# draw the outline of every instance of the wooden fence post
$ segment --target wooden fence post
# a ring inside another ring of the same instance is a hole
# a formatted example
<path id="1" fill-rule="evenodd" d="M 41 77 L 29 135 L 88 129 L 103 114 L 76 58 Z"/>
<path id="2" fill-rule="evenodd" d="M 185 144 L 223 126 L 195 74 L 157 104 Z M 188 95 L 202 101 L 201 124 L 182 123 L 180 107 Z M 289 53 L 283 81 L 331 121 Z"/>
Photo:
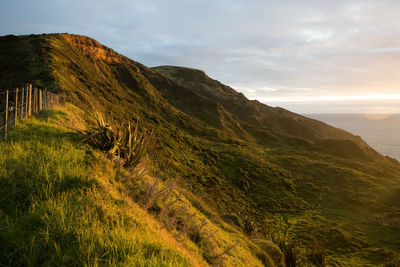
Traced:
<path id="1" fill-rule="evenodd" d="M 29 88 L 26 84 L 25 89 L 26 87 L 26 99 L 25 104 L 26 102 L 25 106 L 26 104 L 25 111 L 25 118 L 29 117 L 28 116 L 28 111 L 29 95 Z"/>
<path id="2" fill-rule="evenodd" d="M 22 88 L 22 92 L 21 107 L 20 116 L 21 120 L 23 119 L 24 115 L 24 101 L 25 87 Z"/>
<path id="3" fill-rule="evenodd" d="M 18 125 L 17 124 L 18 112 L 18 88 L 16 88 L 15 99 L 15 104 L 14 102 L 15 108 L 14 106 L 15 110 L 14 121 L 14 126 Z"/>
<path id="4" fill-rule="evenodd" d="M 31 115 L 32 111 L 32 86 L 33 85 L 29 84 L 29 116 Z"/>
<path id="5" fill-rule="evenodd" d="M 32 114 L 35 114 L 36 100 L 36 88 L 34 88 L 32 89 L 33 93 L 33 97 L 32 106 L 33 104 L 32 110 Z"/>
<path id="6" fill-rule="evenodd" d="M 41 109 L 41 99 L 42 101 L 41 96 L 41 91 L 42 90 L 38 89 L 38 111 L 37 109 L 38 113 Z"/>
<path id="7" fill-rule="evenodd" d="M 6 106 L 5 121 L 5 141 L 7 141 L 7 136 L 8 120 L 8 99 L 9 93 L 7 89 L 6 96 Z"/>
<path id="8" fill-rule="evenodd" d="M 36 93 L 35 100 L 36 100 L 35 103 L 35 114 L 38 113 L 39 105 L 39 89 L 35 87 L 35 95 Z"/>
<path id="9" fill-rule="evenodd" d="M 44 89 L 42 95 L 42 109 L 46 109 L 46 89 Z"/>
<path id="10" fill-rule="evenodd" d="M 36 92 L 37 96 L 36 101 L 37 102 L 36 105 L 36 113 L 40 112 L 39 111 L 39 106 L 40 102 L 39 104 L 40 98 L 40 89 L 36 88 Z"/>
<path id="11" fill-rule="evenodd" d="M 25 97 L 24 108 L 25 112 L 24 114 L 24 118 L 27 118 L 28 112 L 28 101 L 29 103 L 28 99 L 29 101 L 28 94 L 28 88 L 29 87 L 25 86 Z"/>
<path id="12" fill-rule="evenodd" d="M 29 94 L 28 86 L 25 86 L 25 118 L 27 118 L 28 114 L 28 110 L 29 96 L 28 98 Z"/>
<path id="13" fill-rule="evenodd" d="M 34 91 L 34 109 L 33 113 L 36 114 L 37 110 L 37 103 L 38 99 L 37 94 L 37 89 L 35 86 Z"/>
<path id="14" fill-rule="evenodd" d="M 42 96 L 43 98 L 42 90 L 39 90 L 39 111 L 42 110 L 42 100 L 43 102 Z"/>
<path id="15" fill-rule="evenodd" d="M 35 88 L 32 88 L 32 110 L 31 114 L 34 114 L 35 112 Z"/>
<path id="16" fill-rule="evenodd" d="M 38 88 L 34 88 L 36 89 L 36 112 L 34 113 L 38 113 L 39 109 L 39 89 Z"/>

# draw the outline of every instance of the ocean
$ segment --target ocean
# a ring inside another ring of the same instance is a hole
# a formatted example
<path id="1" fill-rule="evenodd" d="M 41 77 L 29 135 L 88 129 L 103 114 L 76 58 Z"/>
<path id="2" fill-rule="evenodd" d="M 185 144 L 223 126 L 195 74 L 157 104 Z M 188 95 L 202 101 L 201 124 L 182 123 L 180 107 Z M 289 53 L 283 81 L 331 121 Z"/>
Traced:
<path id="1" fill-rule="evenodd" d="M 400 161 L 400 114 L 389 115 L 377 114 L 303 114 L 307 117 L 319 120 L 335 127 L 343 129 L 361 137 L 373 148 L 380 153 L 396 159 Z"/>

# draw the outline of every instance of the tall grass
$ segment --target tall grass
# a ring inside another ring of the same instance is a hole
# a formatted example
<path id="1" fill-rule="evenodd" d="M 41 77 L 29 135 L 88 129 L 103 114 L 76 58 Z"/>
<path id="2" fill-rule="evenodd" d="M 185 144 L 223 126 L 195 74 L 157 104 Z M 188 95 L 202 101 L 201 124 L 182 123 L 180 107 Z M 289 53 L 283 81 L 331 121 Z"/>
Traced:
<path id="1" fill-rule="evenodd" d="M 112 179 L 115 174 L 111 168 L 107 170 L 111 177 L 104 177 L 104 171 L 94 166 L 105 164 L 95 163 L 106 160 L 101 154 L 82 149 L 76 137 L 53 123 L 35 119 L 29 119 L 16 128 L 9 136 L 9 142 L 0 144 L 0 265 L 15 266 L 95 266 L 99 265 L 114 266 L 118 265 L 139 266 L 190 266 L 189 260 L 180 251 L 163 243 L 156 232 L 150 229 L 147 222 L 143 222 L 144 214 L 137 219 L 134 215 L 135 207 L 124 202 L 117 193 L 112 197 L 100 179 Z M 49 117 L 51 121 L 61 120 L 66 116 L 61 112 L 52 112 Z M 136 214 L 141 211 L 136 209 Z"/>

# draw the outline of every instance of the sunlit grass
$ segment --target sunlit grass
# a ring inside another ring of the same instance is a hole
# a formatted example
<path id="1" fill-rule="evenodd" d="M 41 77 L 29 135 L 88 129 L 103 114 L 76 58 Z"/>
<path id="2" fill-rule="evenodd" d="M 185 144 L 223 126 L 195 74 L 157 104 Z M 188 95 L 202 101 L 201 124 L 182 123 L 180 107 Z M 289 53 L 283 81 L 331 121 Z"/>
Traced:
<path id="1" fill-rule="evenodd" d="M 127 205 L 117 201 L 109 201 L 110 197 L 104 189 L 102 183 L 97 179 L 101 174 L 93 165 L 100 156 L 82 149 L 72 133 L 55 125 L 47 120 L 58 120 L 64 116 L 61 112 L 55 112 L 41 119 L 30 119 L 24 122 L 11 133 L 8 143 L 0 143 L 0 264 L 13 266 L 20 265 L 31 266 L 46 265 L 50 266 L 61 265 L 83 265 L 94 266 L 98 265 L 175 266 L 187 266 L 191 265 L 182 253 L 162 243 L 143 221 L 143 215 L 138 219 L 134 218 Z"/>
<path id="2" fill-rule="evenodd" d="M 220 229 L 218 225 L 223 222 L 217 220 L 218 224 L 209 221 L 209 227 L 215 234 L 212 248 L 189 234 L 184 233 L 180 238 L 176 238 L 176 231 L 169 232 L 160 220 L 153 214 L 134 202 L 135 198 L 123 193 L 130 187 L 138 184 L 131 179 L 145 179 L 138 177 L 134 178 L 129 172 L 119 170 L 110 159 L 100 151 L 93 150 L 80 142 L 82 137 L 60 125 L 70 125 L 71 114 L 64 108 L 59 108 L 55 111 L 44 112 L 37 118 L 28 119 L 15 128 L 10 134 L 8 143 L 0 143 L 0 237 L 0 264 L 11 266 L 19 265 L 28 266 L 48 265 L 85 266 L 206 266 L 207 262 L 223 266 L 242 265 L 261 266 L 261 260 L 275 266 L 274 259 L 246 239 L 243 234 L 227 225 Z M 184 196 L 180 196 L 183 205 L 192 216 L 189 221 L 184 222 L 189 227 L 193 227 L 208 219 L 189 203 Z M 224 254 L 225 250 L 234 244 L 235 240 L 240 240 L 240 244 Z M 217 261 L 212 258 L 224 253 Z M 204 239 L 207 233 L 198 233 Z M 167 203 L 160 203 L 162 208 Z"/>

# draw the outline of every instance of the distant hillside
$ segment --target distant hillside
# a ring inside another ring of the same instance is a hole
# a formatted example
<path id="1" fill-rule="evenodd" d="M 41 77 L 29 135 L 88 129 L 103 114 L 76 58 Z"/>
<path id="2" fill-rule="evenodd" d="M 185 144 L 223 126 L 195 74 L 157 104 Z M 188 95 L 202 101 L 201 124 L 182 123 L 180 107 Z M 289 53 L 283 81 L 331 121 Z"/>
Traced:
<path id="1" fill-rule="evenodd" d="M 294 242 L 301 252 L 300 266 L 318 264 L 309 251 L 323 251 L 329 266 L 374 266 L 394 261 L 400 254 L 400 197 L 400 164 L 384 157 L 372 149 L 358 136 L 280 108 L 273 108 L 256 101 L 250 101 L 242 94 L 206 75 L 203 71 L 181 67 L 163 66 L 151 69 L 120 54 L 88 37 L 65 34 L 49 34 L 45 35 L 11 36 L 0 37 L 0 89 L 32 82 L 62 95 L 65 102 L 80 111 L 69 113 L 71 118 L 87 121 L 92 120 L 93 111 L 99 110 L 116 122 L 139 121 L 141 126 L 153 130 L 153 139 L 144 168 L 151 170 L 164 184 L 174 180 L 182 190 L 182 195 L 199 213 L 232 236 L 219 243 L 229 246 L 228 240 L 242 239 L 235 252 L 227 253 L 229 258 L 224 264 L 249 265 L 243 260 L 250 254 L 268 266 L 257 251 L 263 248 L 262 242 L 281 237 L 281 250 L 285 255 L 285 241 Z M 204 255 L 204 264 L 214 264 Z M 157 210 L 149 210 L 150 216 L 156 216 Z M 201 251 L 201 244 L 193 241 L 195 247 Z M 119 188 L 127 185 L 118 183 Z"/>
<path id="2" fill-rule="evenodd" d="M 340 152 L 342 156 L 350 156 L 357 153 L 365 158 L 376 159 L 380 156 L 374 151 L 359 137 L 340 129 L 335 128 L 316 120 L 310 119 L 278 107 L 276 108 L 268 106 L 257 101 L 250 101 L 241 93 L 236 92 L 234 89 L 208 77 L 203 71 L 188 68 L 171 66 L 161 66 L 152 68 L 182 86 L 189 89 L 196 94 L 191 98 L 186 96 L 183 102 L 187 105 L 189 110 L 200 100 L 197 94 L 225 110 L 230 113 L 230 117 L 235 119 L 235 125 L 239 125 L 255 138 L 259 143 L 264 144 L 284 143 L 307 146 L 313 144 L 318 147 L 324 147 L 319 144 L 328 140 L 333 143 L 337 142 L 340 147 L 340 140 L 349 140 L 357 146 L 351 147 L 343 146 Z M 182 108 L 180 103 L 176 103 L 177 95 L 180 95 L 177 91 L 170 93 L 167 91 L 163 94 L 172 104 Z M 194 115 L 200 118 L 205 109 L 199 109 L 199 112 Z M 211 117 L 216 117 L 220 116 L 217 112 L 213 112 Z M 325 152 L 329 153 L 331 152 L 328 148 Z"/>

